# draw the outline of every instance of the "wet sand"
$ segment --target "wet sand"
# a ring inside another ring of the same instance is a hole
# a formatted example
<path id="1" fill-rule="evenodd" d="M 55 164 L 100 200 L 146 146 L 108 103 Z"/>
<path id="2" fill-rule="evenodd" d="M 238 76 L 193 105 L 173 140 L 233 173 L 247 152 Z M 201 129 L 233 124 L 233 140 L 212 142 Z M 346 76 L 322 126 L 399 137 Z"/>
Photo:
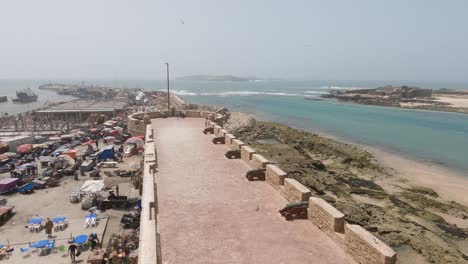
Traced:
<path id="1" fill-rule="evenodd" d="M 405 180 L 407 185 L 421 186 L 430 188 L 437 192 L 442 199 L 450 201 L 455 201 L 468 207 L 468 175 L 452 170 L 436 164 L 427 163 L 396 154 L 388 152 L 378 148 L 366 146 L 364 148 L 374 155 L 377 160 L 385 166 L 390 168 L 395 171 L 394 175 L 398 178 Z"/>

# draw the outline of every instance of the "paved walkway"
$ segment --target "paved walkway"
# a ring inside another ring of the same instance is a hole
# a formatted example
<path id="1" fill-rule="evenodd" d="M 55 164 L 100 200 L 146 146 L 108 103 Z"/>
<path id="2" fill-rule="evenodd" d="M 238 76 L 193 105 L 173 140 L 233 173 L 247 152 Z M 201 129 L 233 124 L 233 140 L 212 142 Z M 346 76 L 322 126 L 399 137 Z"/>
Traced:
<path id="1" fill-rule="evenodd" d="M 223 155 L 228 148 L 223 145 L 215 145 L 210 142 L 212 135 L 203 135 L 202 130 L 205 120 L 196 118 L 179 119 L 169 118 L 152 120 L 158 156 L 159 172 L 155 175 L 158 187 L 159 214 L 158 221 L 161 238 L 163 263 L 281 263 L 354 263 L 349 256 L 321 231 L 308 220 L 285 221 L 278 212 L 287 202 L 281 195 L 265 182 L 248 182 L 244 176 L 249 167 L 240 160 L 228 160 Z"/>

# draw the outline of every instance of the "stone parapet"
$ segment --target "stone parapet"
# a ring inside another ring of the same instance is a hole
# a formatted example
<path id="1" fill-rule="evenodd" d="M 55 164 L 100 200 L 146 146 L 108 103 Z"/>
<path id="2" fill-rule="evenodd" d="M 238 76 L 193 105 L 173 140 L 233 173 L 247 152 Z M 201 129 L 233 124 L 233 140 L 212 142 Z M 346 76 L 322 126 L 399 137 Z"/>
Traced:
<path id="1" fill-rule="evenodd" d="M 396 263 L 396 254 L 394 250 L 360 226 L 347 224 L 345 226 L 345 240 L 346 250 L 358 263 L 365 264 L 392 264 Z"/>
<path id="2" fill-rule="evenodd" d="M 245 162 L 250 166 L 252 166 L 252 157 L 254 153 L 255 155 L 255 150 L 254 150 L 248 146 L 245 146 L 245 145 L 241 147 L 241 159 Z"/>
<path id="3" fill-rule="evenodd" d="M 237 139 L 233 139 L 231 146 L 231 149 L 236 150 L 241 150 L 241 147 L 245 145 L 241 140 Z"/>
<path id="4" fill-rule="evenodd" d="M 254 168 L 259 169 L 265 169 L 267 164 L 270 163 L 266 158 L 259 154 L 253 154 L 252 157 L 252 164 Z"/>
<path id="5" fill-rule="evenodd" d="M 309 189 L 294 179 L 289 178 L 285 178 L 287 179 L 284 179 L 284 186 L 285 187 L 281 188 L 281 192 L 286 199 L 291 202 L 295 202 L 308 201 L 308 200 L 311 195 L 311 193 Z"/>
<path id="6" fill-rule="evenodd" d="M 220 129 L 219 131 L 219 135 L 217 136 L 221 136 L 220 137 L 222 136 L 225 137 L 225 136 L 228 132 L 224 129 Z"/>
<path id="7" fill-rule="evenodd" d="M 187 117 L 196 118 L 200 118 L 201 116 L 201 112 L 199 111 L 188 110 L 187 112 L 186 110 L 186 115 Z"/>
<path id="8" fill-rule="evenodd" d="M 285 172 L 275 165 L 273 164 L 266 164 L 265 180 L 276 189 L 279 190 L 280 186 L 284 186 L 284 180 L 287 175 L 286 172 Z"/>
<path id="9" fill-rule="evenodd" d="M 333 232 L 344 233 L 344 225 L 345 223 L 344 214 L 339 211 L 331 205 L 321 198 L 311 197 L 309 200 L 308 216 L 311 221 L 321 229 L 327 232 Z"/>
<path id="10" fill-rule="evenodd" d="M 214 125 L 214 134 L 215 136 L 219 136 L 220 132 L 220 131 L 222 128 L 218 125 Z"/>
<path id="11" fill-rule="evenodd" d="M 229 146 L 227 147 L 232 148 L 233 140 L 236 139 L 234 135 L 230 134 L 226 134 L 225 137 L 225 142 L 226 146 Z"/>

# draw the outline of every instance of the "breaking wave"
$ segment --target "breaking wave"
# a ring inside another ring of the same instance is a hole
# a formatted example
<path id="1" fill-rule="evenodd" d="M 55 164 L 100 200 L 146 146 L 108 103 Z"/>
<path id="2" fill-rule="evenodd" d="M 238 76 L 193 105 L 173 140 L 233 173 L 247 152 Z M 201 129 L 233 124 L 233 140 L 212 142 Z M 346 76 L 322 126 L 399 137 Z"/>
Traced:
<path id="1" fill-rule="evenodd" d="M 228 91 L 226 92 L 216 92 L 200 93 L 200 95 L 205 96 L 217 96 L 221 97 L 230 96 L 242 96 L 261 95 L 280 96 L 300 96 L 300 94 L 293 93 L 273 92 L 264 92 L 244 91 Z"/>
<path id="2" fill-rule="evenodd" d="M 325 94 L 328 92 L 316 91 L 304 91 L 304 93 L 309 94 Z"/>
<path id="3" fill-rule="evenodd" d="M 186 90 L 172 90 L 171 92 L 177 95 L 186 96 L 194 96 L 198 95 L 197 93 L 185 91 Z"/>

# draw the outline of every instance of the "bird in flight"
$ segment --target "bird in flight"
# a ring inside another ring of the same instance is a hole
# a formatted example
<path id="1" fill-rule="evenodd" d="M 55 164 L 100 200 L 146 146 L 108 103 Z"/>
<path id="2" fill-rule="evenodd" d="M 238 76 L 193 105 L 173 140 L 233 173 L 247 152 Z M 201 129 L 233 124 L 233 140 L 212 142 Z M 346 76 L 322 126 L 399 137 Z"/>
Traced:
<path id="1" fill-rule="evenodd" d="M 185 23 L 180 17 L 179 19 L 182 24 L 186 24 Z"/>

